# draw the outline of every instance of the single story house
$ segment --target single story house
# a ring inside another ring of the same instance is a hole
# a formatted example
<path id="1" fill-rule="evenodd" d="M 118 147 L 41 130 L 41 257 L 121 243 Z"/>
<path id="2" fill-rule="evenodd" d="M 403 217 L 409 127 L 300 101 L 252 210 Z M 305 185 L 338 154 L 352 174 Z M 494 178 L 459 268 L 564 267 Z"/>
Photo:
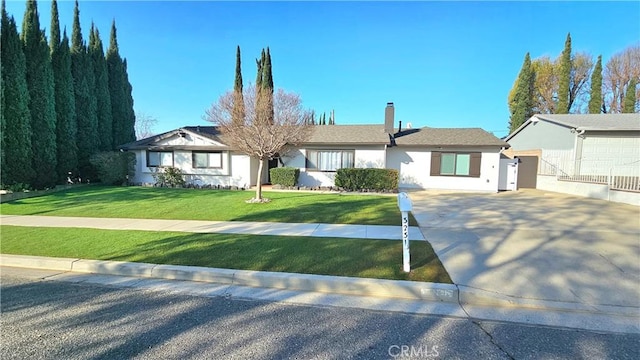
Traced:
<path id="1" fill-rule="evenodd" d="M 389 103 L 385 109 L 385 123 L 378 125 L 316 125 L 310 137 L 306 142 L 279 158 L 267 161 L 265 170 L 279 166 L 295 167 L 300 169 L 299 186 L 334 186 L 335 171 L 340 168 L 389 168 L 399 170 L 401 188 L 444 189 L 497 192 L 501 152 L 510 145 L 480 128 L 448 129 L 424 127 L 416 129 L 395 127 L 393 103 Z M 137 162 L 134 183 L 154 183 L 153 173 L 163 166 L 176 166 L 186 174 L 186 181 L 196 184 L 248 187 L 256 185 L 258 161 L 229 147 L 216 126 L 188 126 L 120 146 L 122 150 L 135 152 Z M 264 171 L 263 183 L 269 183 L 268 171 Z"/>

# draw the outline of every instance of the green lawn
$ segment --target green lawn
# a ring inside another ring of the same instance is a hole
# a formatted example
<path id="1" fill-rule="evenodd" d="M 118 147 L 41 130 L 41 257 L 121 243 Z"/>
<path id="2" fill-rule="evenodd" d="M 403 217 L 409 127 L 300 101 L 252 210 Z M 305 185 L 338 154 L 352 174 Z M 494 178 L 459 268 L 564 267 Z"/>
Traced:
<path id="1" fill-rule="evenodd" d="M 218 234 L 189 234 L 181 233 L 64 228 L 54 228 L 1 226 L 2 236 L 1 253 L 41 256 L 125 261 L 265 271 L 302 273 L 447 283 L 451 283 L 451 279 L 427 242 L 411 242 L 411 262 L 412 272 L 408 274 L 402 272 L 402 245 L 401 241 L 351 239 Z"/>
<path id="2" fill-rule="evenodd" d="M 264 196 L 270 198 L 272 202 L 265 204 L 248 204 L 244 201 L 254 196 L 254 191 L 242 191 L 129 187 L 85 186 L 61 191 L 42 196 L 14 201 L 2 204 L 0 210 L 1 214 L 102 217 L 141 218 L 191 220 L 292 222 L 290 223 L 332 223 L 378 225 L 400 225 L 400 216 L 395 196 L 321 194 L 301 192 L 265 192 Z M 416 225 L 415 219 L 411 216 L 410 225 Z"/>

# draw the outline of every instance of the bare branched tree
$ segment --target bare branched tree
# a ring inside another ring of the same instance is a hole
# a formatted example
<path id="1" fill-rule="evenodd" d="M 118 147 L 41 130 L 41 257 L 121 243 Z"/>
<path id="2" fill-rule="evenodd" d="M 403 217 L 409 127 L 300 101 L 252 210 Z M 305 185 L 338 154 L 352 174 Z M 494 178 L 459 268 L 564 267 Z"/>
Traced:
<path id="1" fill-rule="evenodd" d="M 135 118 L 135 129 L 136 139 L 138 140 L 146 138 L 155 135 L 154 128 L 157 124 L 157 119 L 152 116 L 142 112 L 136 112 Z"/>
<path id="2" fill-rule="evenodd" d="M 634 45 L 612 56 L 607 63 L 604 70 L 603 85 L 605 96 L 605 104 L 609 107 L 605 110 L 610 113 L 618 113 L 622 112 L 626 90 L 631 79 L 635 77 L 636 81 L 640 80 L 640 45 Z M 636 96 L 640 102 L 640 91 Z"/>
<path id="3" fill-rule="evenodd" d="M 303 109 L 301 100 L 299 96 L 279 89 L 272 95 L 262 91 L 257 93 L 255 85 L 244 89 L 243 93 L 244 107 L 234 106 L 234 100 L 239 97 L 232 91 L 226 93 L 206 111 L 205 119 L 219 126 L 221 132 L 231 147 L 236 150 L 257 159 L 259 164 L 255 198 L 255 202 L 263 202 L 261 183 L 265 161 L 282 155 L 306 140 L 310 136 L 312 129 L 308 124 L 311 115 L 310 111 Z M 243 114 L 237 113 L 241 107 Z"/>

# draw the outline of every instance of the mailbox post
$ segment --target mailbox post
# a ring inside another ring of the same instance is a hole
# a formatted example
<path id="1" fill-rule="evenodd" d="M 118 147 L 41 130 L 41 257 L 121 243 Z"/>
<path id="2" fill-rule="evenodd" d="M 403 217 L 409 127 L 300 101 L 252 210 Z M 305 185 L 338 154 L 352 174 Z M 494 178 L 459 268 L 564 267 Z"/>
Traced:
<path id="1" fill-rule="evenodd" d="M 410 260 L 409 237 L 409 223 L 408 214 L 412 209 L 412 204 L 411 200 L 405 192 L 398 193 L 398 206 L 401 212 L 402 218 L 402 231 L 403 253 L 403 272 L 410 272 Z"/>

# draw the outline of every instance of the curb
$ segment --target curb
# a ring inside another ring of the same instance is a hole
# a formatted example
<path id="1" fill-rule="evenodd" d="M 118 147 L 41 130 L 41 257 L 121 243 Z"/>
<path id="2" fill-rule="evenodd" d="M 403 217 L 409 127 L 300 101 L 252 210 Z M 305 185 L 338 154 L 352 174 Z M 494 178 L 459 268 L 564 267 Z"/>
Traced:
<path id="1" fill-rule="evenodd" d="M 447 284 L 378 279 L 290 273 L 253 271 L 189 266 L 147 264 L 143 263 L 57 258 L 0 254 L 0 265 L 3 266 L 55 270 L 70 272 L 89 273 L 163 279 L 196 281 L 241 286 L 348 295 L 369 296 L 400 299 L 458 303 L 458 289 L 455 285 Z"/>
<path id="2" fill-rule="evenodd" d="M 526 298 L 516 297 L 497 293 L 463 285 L 457 285 L 459 292 L 459 302 L 461 306 L 475 306 L 488 307 L 511 308 L 562 312 L 584 313 L 636 317 L 640 317 L 640 308 L 631 306 L 619 306 L 595 304 L 590 304 Z"/>

